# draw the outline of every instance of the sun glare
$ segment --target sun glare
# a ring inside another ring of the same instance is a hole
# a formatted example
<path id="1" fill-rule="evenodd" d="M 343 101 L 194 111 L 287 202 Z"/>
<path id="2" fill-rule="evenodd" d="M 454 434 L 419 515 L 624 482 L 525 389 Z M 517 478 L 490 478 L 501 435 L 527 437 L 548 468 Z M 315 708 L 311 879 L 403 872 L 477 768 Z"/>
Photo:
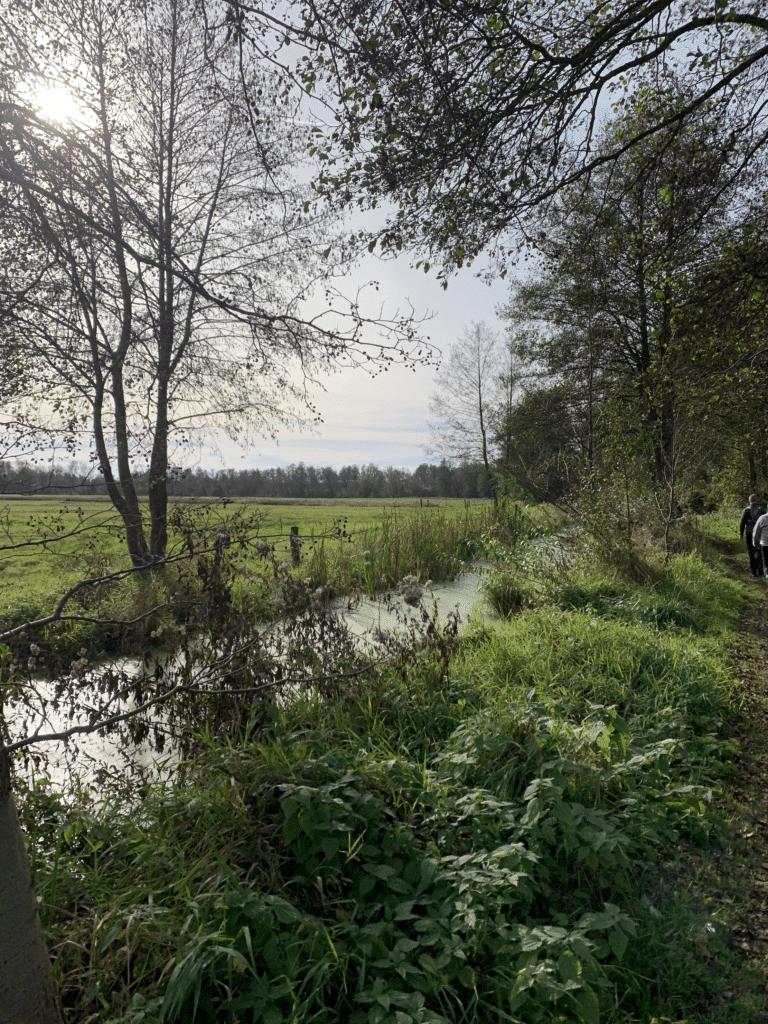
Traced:
<path id="1" fill-rule="evenodd" d="M 64 123 L 75 118 L 78 113 L 78 107 L 71 95 L 63 88 L 52 86 L 43 86 L 36 91 L 35 98 L 35 103 L 44 119 Z"/>

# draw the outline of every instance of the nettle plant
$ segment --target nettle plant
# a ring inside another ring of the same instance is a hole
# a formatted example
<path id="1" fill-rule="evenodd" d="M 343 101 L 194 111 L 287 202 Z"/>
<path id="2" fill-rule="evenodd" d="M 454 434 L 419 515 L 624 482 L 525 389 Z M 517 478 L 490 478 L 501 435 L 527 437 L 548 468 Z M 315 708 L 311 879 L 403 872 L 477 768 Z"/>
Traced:
<path id="1" fill-rule="evenodd" d="M 681 785 L 673 763 L 682 761 L 672 741 L 632 734 L 614 710 L 596 707 L 578 726 L 554 715 L 552 706 L 528 701 L 502 715 L 482 710 L 471 715 L 459 688 L 446 698 L 445 687 L 433 703 L 454 714 L 454 729 L 430 730 L 429 721 L 413 719 L 394 709 L 388 726 L 379 718 L 379 736 L 351 736 L 348 745 L 322 754 L 303 729 L 280 734 L 282 757 L 301 746 L 304 756 L 282 782 L 272 777 L 275 838 L 284 851 L 280 897 L 231 885 L 199 907 L 194 939 L 173 970 L 167 989 L 163 1020 L 221 1021 L 228 1012 L 238 1021 L 329 1020 L 363 1024 L 503 1019 L 599 1021 L 602 1007 L 614 1002 L 619 965 L 636 939 L 633 870 L 638 857 L 657 850 L 672 827 L 683 833 L 695 819 L 706 833 L 706 792 L 702 786 Z"/>

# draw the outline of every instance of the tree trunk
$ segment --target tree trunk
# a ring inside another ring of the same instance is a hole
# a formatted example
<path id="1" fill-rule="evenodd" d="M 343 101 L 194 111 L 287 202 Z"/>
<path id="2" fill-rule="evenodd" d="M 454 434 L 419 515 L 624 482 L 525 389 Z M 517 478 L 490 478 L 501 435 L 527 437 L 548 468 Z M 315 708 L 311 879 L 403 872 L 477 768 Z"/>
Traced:
<path id="1" fill-rule="evenodd" d="M 102 415 L 103 387 L 99 386 L 96 390 L 93 405 L 93 424 L 94 440 L 101 469 L 109 497 L 124 523 L 128 552 L 135 567 L 140 567 L 147 564 L 147 550 L 140 507 L 130 471 L 129 460 L 123 459 L 120 465 L 122 487 L 115 481 L 104 432 Z M 127 447 L 127 417 L 124 407 L 119 407 L 116 402 L 117 411 L 115 431 L 119 446 Z"/>
<path id="2" fill-rule="evenodd" d="M 99 26 L 100 61 L 98 68 L 101 133 L 104 144 L 105 170 L 105 183 L 109 199 L 113 244 L 113 256 L 116 263 L 120 288 L 120 338 L 108 371 L 110 378 L 115 421 L 116 456 L 119 490 L 114 479 L 105 447 L 99 454 L 109 493 L 124 520 L 128 550 L 134 566 L 138 567 L 146 563 L 147 548 L 144 536 L 142 516 L 130 463 L 128 416 L 124 387 L 124 373 L 125 361 L 132 344 L 133 316 L 133 294 L 127 267 L 123 234 L 123 218 L 112 153 L 112 137 L 108 113 L 107 93 L 106 48 Z M 98 359 L 94 358 L 94 366 L 98 365 Z M 100 403 L 97 413 L 101 416 Z"/>
<path id="3" fill-rule="evenodd" d="M 11 791 L 9 758 L 4 747 L 0 743 L 0 1024 L 60 1024 L 61 1020 L 56 1003 L 48 956 L 31 882 L 28 858 Z"/>
<path id="4" fill-rule="evenodd" d="M 168 537 L 167 524 L 168 494 L 167 482 L 168 462 L 168 392 L 166 380 L 161 380 L 158 384 L 158 394 L 154 436 L 149 471 L 148 500 L 151 528 L 150 552 L 154 561 L 165 557 Z"/>
<path id="5" fill-rule="evenodd" d="M 674 397 L 669 386 L 664 386 L 661 397 L 651 419 L 654 430 L 653 452 L 654 456 L 654 480 L 656 485 L 665 488 L 675 459 L 675 408 Z"/>

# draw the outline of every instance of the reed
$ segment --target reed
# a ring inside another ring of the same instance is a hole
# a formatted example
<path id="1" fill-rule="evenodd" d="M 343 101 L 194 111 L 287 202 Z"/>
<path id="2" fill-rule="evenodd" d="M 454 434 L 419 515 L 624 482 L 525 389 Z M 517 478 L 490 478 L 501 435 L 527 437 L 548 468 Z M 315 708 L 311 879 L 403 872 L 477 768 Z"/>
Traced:
<path id="1" fill-rule="evenodd" d="M 452 579 L 477 557 L 482 549 L 482 538 L 492 527 L 492 514 L 489 508 L 467 504 L 459 514 L 434 510 L 402 514 L 395 511 L 385 513 L 380 521 L 361 530 L 355 537 L 355 545 L 350 545 L 346 538 L 329 539 L 312 537 L 304 570 L 313 587 L 331 585 L 338 593 L 347 594 L 361 593 L 371 598 L 394 587 L 406 576 L 415 576 L 420 582 Z"/>

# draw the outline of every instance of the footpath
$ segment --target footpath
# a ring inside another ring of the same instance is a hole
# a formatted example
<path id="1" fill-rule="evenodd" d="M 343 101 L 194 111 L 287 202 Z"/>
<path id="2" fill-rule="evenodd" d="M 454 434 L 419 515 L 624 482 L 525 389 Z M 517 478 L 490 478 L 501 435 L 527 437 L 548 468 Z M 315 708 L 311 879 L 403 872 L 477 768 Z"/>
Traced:
<path id="1" fill-rule="evenodd" d="M 768 580 L 749 576 L 746 556 L 736 541 L 722 545 L 726 564 L 743 581 L 750 598 L 741 616 L 738 642 L 732 654 L 738 686 L 735 695 L 734 729 L 741 748 L 733 777 L 726 781 L 721 812 L 730 826 L 730 849 L 715 855 L 707 866 L 692 864 L 692 871 L 700 870 L 702 875 L 693 881 L 714 902 L 730 904 L 729 915 L 734 938 L 747 960 L 759 970 L 768 985 Z M 754 1014 L 753 1024 L 768 1024 L 768 1002 L 765 1011 Z"/>

